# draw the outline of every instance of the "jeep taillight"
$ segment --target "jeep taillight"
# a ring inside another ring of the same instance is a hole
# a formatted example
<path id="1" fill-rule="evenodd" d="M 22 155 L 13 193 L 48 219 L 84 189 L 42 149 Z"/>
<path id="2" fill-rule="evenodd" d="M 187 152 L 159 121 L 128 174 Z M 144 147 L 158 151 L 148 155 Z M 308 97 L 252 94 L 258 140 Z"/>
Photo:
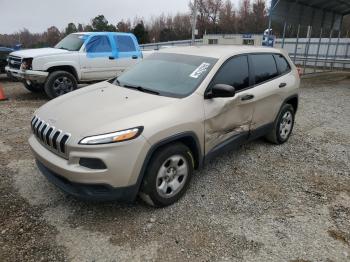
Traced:
<path id="1" fill-rule="evenodd" d="M 298 66 L 297 69 L 299 77 L 303 76 L 302 75 L 302 68 Z"/>

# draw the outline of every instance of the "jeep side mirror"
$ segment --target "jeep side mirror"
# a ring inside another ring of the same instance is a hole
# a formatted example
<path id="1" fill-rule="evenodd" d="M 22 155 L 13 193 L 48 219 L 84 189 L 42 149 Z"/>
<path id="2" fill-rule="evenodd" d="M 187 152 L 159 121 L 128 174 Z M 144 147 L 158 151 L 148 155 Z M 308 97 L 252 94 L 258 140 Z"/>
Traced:
<path id="1" fill-rule="evenodd" d="M 211 89 L 206 95 L 205 98 L 209 99 L 214 98 L 215 98 L 234 97 L 235 93 L 235 89 L 233 86 L 224 84 L 215 84 Z"/>

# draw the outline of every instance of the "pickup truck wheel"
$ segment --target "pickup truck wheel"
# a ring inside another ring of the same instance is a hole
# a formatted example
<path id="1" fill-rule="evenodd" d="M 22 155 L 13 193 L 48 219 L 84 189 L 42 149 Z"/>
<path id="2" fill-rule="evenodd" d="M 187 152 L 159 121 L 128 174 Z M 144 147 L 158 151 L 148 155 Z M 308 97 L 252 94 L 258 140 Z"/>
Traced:
<path id="1" fill-rule="evenodd" d="M 284 104 L 281 109 L 275 121 L 274 126 L 274 127 L 266 137 L 267 140 L 275 144 L 283 144 L 283 143 L 287 142 L 292 132 L 294 125 L 295 112 L 293 106 L 289 104 Z"/>
<path id="2" fill-rule="evenodd" d="M 176 143 L 162 148 L 155 153 L 151 159 L 146 171 L 146 173 L 141 187 L 140 194 L 141 198 L 148 204 L 159 207 L 162 207 L 170 205 L 176 202 L 186 191 L 193 173 L 193 157 L 190 149 L 181 143 Z"/>
<path id="3" fill-rule="evenodd" d="M 76 89 L 77 87 L 77 81 L 75 77 L 70 73 L 65 71 L 55 71 L 51 73 L 50 73 L 46 81 L 45 86 L 45 91 L 48 96 L 48 97 L 52 99 L 70 92 Z"/>
<path id="4" fill-rule="evenodd" d="M 26 89 L 30 91 L 31 92 L 35 93 L 42 92 L 44 90 L 44 86 L 41 84 L 36 84 L 32 82 L 28 81 L 23 81 L 23 83 Z"/>

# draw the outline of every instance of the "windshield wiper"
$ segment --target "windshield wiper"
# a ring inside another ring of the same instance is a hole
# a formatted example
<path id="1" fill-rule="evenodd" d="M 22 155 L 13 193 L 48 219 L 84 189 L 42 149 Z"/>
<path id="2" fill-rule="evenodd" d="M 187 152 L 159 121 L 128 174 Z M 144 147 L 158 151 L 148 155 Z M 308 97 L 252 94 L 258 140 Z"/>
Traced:
<path id="1" fill-rule="evenodd" d="M 62 47 L 57 48 L 59 49 L 68 50 L 69 52 L 69 49 Z"/>
<path id="2" fill-rule="evenodd" d="M 119 84 L 121 83 L 117 80 L 116 80 L 117 82 L 120 86 L 132 89 L 135 89 L 139 91 L 152 94 L 159 95 L 159 92 L 149 89 L 145 88 L 141 86 L 135 86 L 126 84 L 122 85 Z"/>

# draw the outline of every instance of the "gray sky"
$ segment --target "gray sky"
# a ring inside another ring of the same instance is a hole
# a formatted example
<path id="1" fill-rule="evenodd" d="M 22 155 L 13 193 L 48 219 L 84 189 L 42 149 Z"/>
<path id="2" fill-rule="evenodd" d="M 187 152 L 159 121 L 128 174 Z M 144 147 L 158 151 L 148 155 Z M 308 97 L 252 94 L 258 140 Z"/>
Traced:
<path id="1" fill-rule="evenodd" d="M 32 32 L 43 32 L 50 26 L 54 25 L 61 30 L 64 29 L 69 22 L 88 24 L 91 18 L 103 13 L 109 22 L 115 24 L 122 19 L 130 18 L 132 22 L 135 16 L 142 17 L 147 20 L 153 15 L 157 16 L 162 13 L 169 14 L 175 14 L 178 12 L 188 12 L 188 0 L 0 0 L 0 34 L 8 33 L 12 33 L 24 28 L 28 29 Z M 232 0 L 236 8 L 241 0 Z"/>

